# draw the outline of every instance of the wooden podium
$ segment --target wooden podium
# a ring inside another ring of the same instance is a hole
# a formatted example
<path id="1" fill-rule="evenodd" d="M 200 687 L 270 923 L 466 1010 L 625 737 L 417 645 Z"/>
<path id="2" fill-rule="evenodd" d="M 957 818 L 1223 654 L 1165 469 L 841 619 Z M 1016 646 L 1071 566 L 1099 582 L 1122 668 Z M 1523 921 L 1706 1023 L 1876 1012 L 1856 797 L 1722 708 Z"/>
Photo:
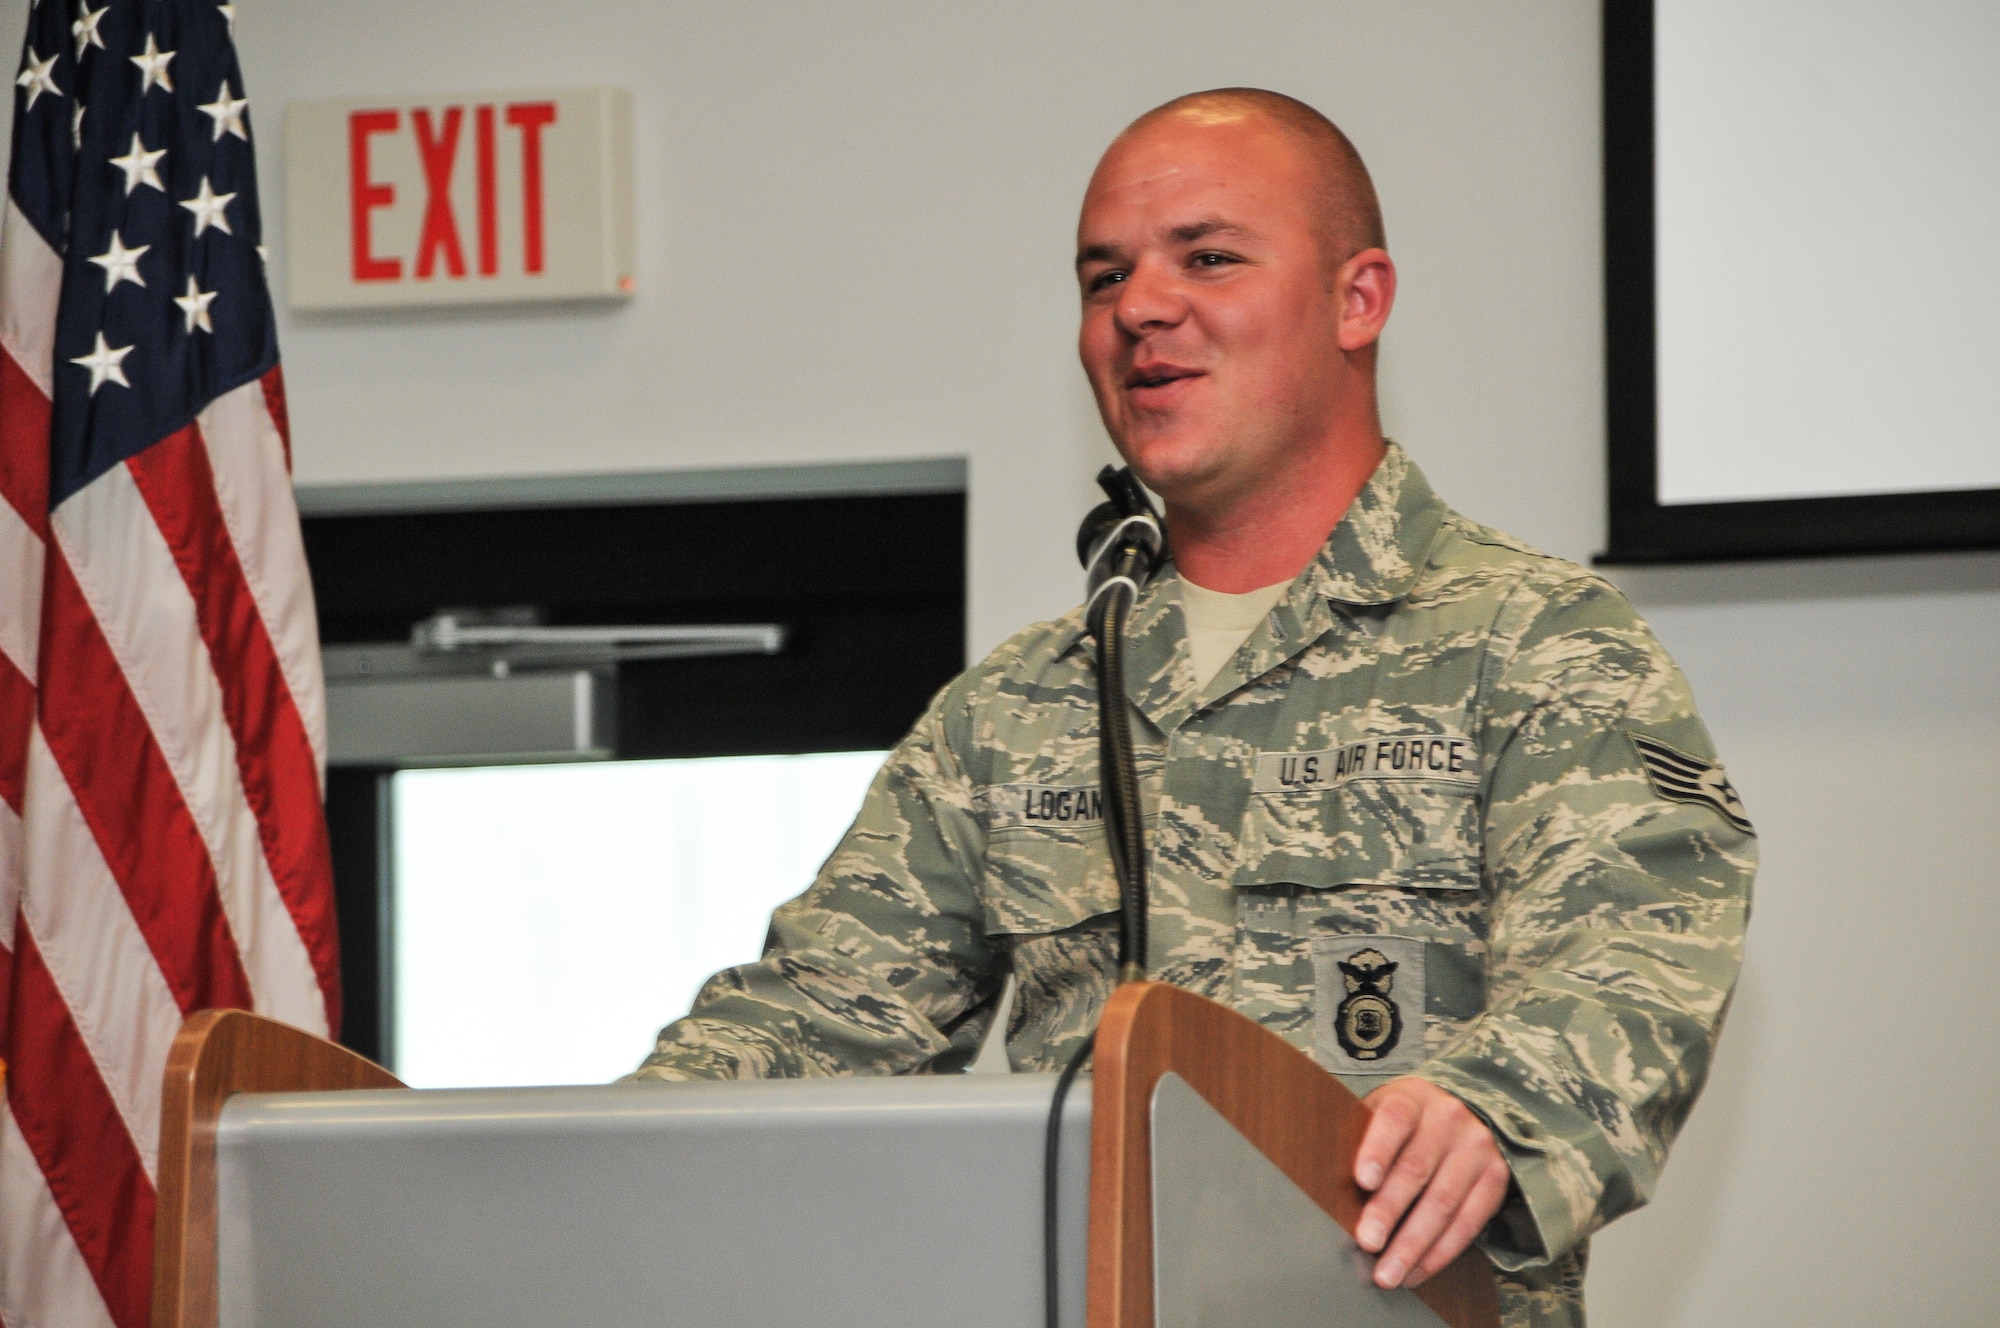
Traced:
<path id="1" fill-rule="evenodd" d="M 1041 1145 L 1053 1076 L 962 1076 L 776 1083 L 410 1092 L 381 1067 L 323 1040 L 244 1011 L 206 1011 L 188 1019 L 168 1058 L 160 1149 L 153 1328 L 360 1328 L 369 1323 L 640 1322 L 1041 1324 Z M 1065 1282 L 1087 1285 L 1087 1314 L 1069 1287 L 1064 1322 L 1108 1328 L 1297 1323 L 1494 1328 L 1499 1318 L 1492 1266 L 1474 1250 L 1414 1292 L 1375 1290 L 1350 1237 L 1365 1198 L 1350 1178 L 1368 1110 L 1310 1058 L 1226 1007 L 1163 984 L 1131 983 L 1113 993 L 1099 1030 L 1093 1078 L 1071 1095 L 1063 1120 Z"/>

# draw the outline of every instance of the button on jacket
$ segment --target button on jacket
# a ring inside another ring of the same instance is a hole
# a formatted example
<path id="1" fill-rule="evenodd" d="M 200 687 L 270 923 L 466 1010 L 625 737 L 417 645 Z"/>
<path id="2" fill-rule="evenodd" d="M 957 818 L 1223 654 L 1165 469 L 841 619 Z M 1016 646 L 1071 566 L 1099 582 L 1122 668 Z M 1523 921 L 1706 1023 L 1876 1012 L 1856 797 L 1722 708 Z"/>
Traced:
<path id="1" fill-rule="evenodd" d="M 1195 680 L 1172 565 L 1145 587 L 1132 614 L 1127 668 L 1151 873 L 1151 975 L 1228 1004 L 1305 1050 L 1360 1094 L 1396 1075 L 1419 1074 L 1458 1095 L 1493 1128 L 1516 1184 L 1479 1243 L 1502 1271 L 1503 1320 L 1510 1325 L 1582 1323 L 1581 1275 L 1590 1232 L 1650 1198 L 1668 1148 L 1703 1084 L 1737 972 L 1755 862 L 1754 834 L 1676 667 L 1623 597 L 1598 576 L 1457 515 L 1394 444 L 1323 549 L 1213 681 Z M 710 979 L 689 1016 L 668 1026 L 636 1079 L 956 1071 L 974 1057 L 1009 972 L 1019 981 L 1006 1047 L 1017 1070 L 1057 1069 L 1093 1026 L 1115 979 L 1117 890 L 1101 823 L 1094 648 L 1078 611 L 1022 632 L 941 692 L 874 781 L 860 815 L 804 895 L 778 909 L 763 958 Z"/>

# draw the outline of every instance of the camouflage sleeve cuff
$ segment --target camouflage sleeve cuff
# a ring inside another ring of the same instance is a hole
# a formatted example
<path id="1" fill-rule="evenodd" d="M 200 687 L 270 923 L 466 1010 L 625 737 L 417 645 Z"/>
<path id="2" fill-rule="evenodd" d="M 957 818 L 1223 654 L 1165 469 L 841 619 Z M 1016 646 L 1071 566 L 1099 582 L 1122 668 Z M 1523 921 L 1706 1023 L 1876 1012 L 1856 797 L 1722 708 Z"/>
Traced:
<path id="1" fill-rule="evenodd" d="M 681 1082 L 825 1076 L 829 1071 L 777 1036 L 758 1027 L 726 1019 L 691 1017 L 676 1021 L 662 1030 L 655 1049 L 636 1071 L 617 1082 Z"/>

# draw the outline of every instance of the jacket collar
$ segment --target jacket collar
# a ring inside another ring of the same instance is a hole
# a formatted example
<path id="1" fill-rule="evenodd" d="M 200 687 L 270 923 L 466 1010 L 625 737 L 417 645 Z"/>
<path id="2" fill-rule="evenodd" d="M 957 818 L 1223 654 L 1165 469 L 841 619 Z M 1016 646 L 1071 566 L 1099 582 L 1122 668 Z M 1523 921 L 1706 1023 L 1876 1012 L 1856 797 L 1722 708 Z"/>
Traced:
<path id="1" fill-rule="evenodd" d="M 1314 561 L 1301 575 L 1318 597 L 1355 605 L 1387 604 L 1405 597 L 1414 586 L 1448 511 L 1418 467 L 1398 445 L 1390 440 L 1380 463 Z"/>
<path id="2" fill-rule="evenodd" d="M 1192 714 L 1306 650 L 1339 623 L 1334 605 L 1383 605 L 1402 599 L 1414 587 L 1447 511 L 1419 469 L 1392 440 L 1378 466 L 1313 561 L 1304 568 L 1264 624 L 1253 632 L 1246 645 L 1206 687 L 1197 687 L 1188 650 L 1179 575 L 1170 562 L 1142 590 L 1127 627 L 1126 691 L 1136 708 L 1163 731 L 1171 732 Z M 1092 650 L 1079 614 L 1072 614 L 1072 646 Z"/>

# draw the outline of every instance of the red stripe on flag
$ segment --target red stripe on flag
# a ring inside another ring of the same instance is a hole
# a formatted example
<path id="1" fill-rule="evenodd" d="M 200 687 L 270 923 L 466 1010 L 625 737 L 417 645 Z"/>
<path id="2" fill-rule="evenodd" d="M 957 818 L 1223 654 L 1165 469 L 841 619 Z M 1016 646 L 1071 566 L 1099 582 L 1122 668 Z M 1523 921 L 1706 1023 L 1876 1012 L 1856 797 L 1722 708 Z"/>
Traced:
<path id="1" fill-rule="evenodd" d="M 14 1047 L 15 1037 L 12 1031 L 13 975 L 14 962 L 13 951 L 0 944 L 0 1059 L 12 1064 L 19 1059 Z M 24 930 L 18 915 L 13 923 L 16 936 Z M 4 1316 L 0 1316 L 0 1328 L 4 1328 Z"/>
<path id="2" fill-rule="evenodd" d="M 0 653 L 0 740 L 0 790 L 0 798 L 17 814 L 22 813 L 28 736 L 35 708 L 35 692 L 32 685 L 5 653 Z"/>
<path id="3" fill-rule="evenodd" d="M 274 881 L 310 955 L 326 1004 L 329 1026 L 339 1031 L 339 956 L 327 830 L 320 801 L 316 758 L 221 513 L 207 451 L 192 425 L 156 444 L 127 463 L 139 490 L 165 538 L 195 603 L 198 622 L 221 688 L 225 716 L 234 737 L 240 777 Z"/>
<path id="4" fill-rule="evenodd" d="M 149 1319 L 155 1194 L 139 1155 L 31 935 L 24 926 L 16 935 L 16 998 L 12 1020 L 15 1066 L 6 1083 L 9 1104 L 118 1328 L 146 1328 Z"/>
<path id="5" fill-rule="evenodd" d="M 24 812 L 25 776 L 28 739 L 34 716 L 35 694 L 33 686 L 4 652 L 0 652 L 0 800 L 17 822 Z M 5 941 L 0 941 L 0 1061 L 19 1062 L 10 1036 L 12 995 L 12 955 Z M 0 936 L 17 935 L 24 930 L 15 903 L 20 882 L 0 882 L 0 905 L 17 915 L 5 919 Z M 18 859 L 10 864 L 7 853 L 0 850 L 0 873 L 19 868 Z M 8 828 L 0 825 L 0 835 Z"/>
<path id="6" fill-rule="evenodd" d="M 267 408 L 281 439 L 288 474 L 292 465 L 292 454 L 287 401 L 281 367 L 274 365 L 260 380 Z"/>
<path id="7" fill-rule="evenodd" d="M 183 1014 L 206 1008 L 254 1008 L 251 988 L 221 906 L 212 861 L 163 754 L 78 584 L 59 543 L 49 544 L 42 642 L 41 730 Z"/>
<path id="8" fill-rule="evenodd" d="M 8 353 L 0 350 L 0 497 L 13 506 L 32 530 L 46 542 L 49 536 L 48 498 L 51 402 Z"/>

